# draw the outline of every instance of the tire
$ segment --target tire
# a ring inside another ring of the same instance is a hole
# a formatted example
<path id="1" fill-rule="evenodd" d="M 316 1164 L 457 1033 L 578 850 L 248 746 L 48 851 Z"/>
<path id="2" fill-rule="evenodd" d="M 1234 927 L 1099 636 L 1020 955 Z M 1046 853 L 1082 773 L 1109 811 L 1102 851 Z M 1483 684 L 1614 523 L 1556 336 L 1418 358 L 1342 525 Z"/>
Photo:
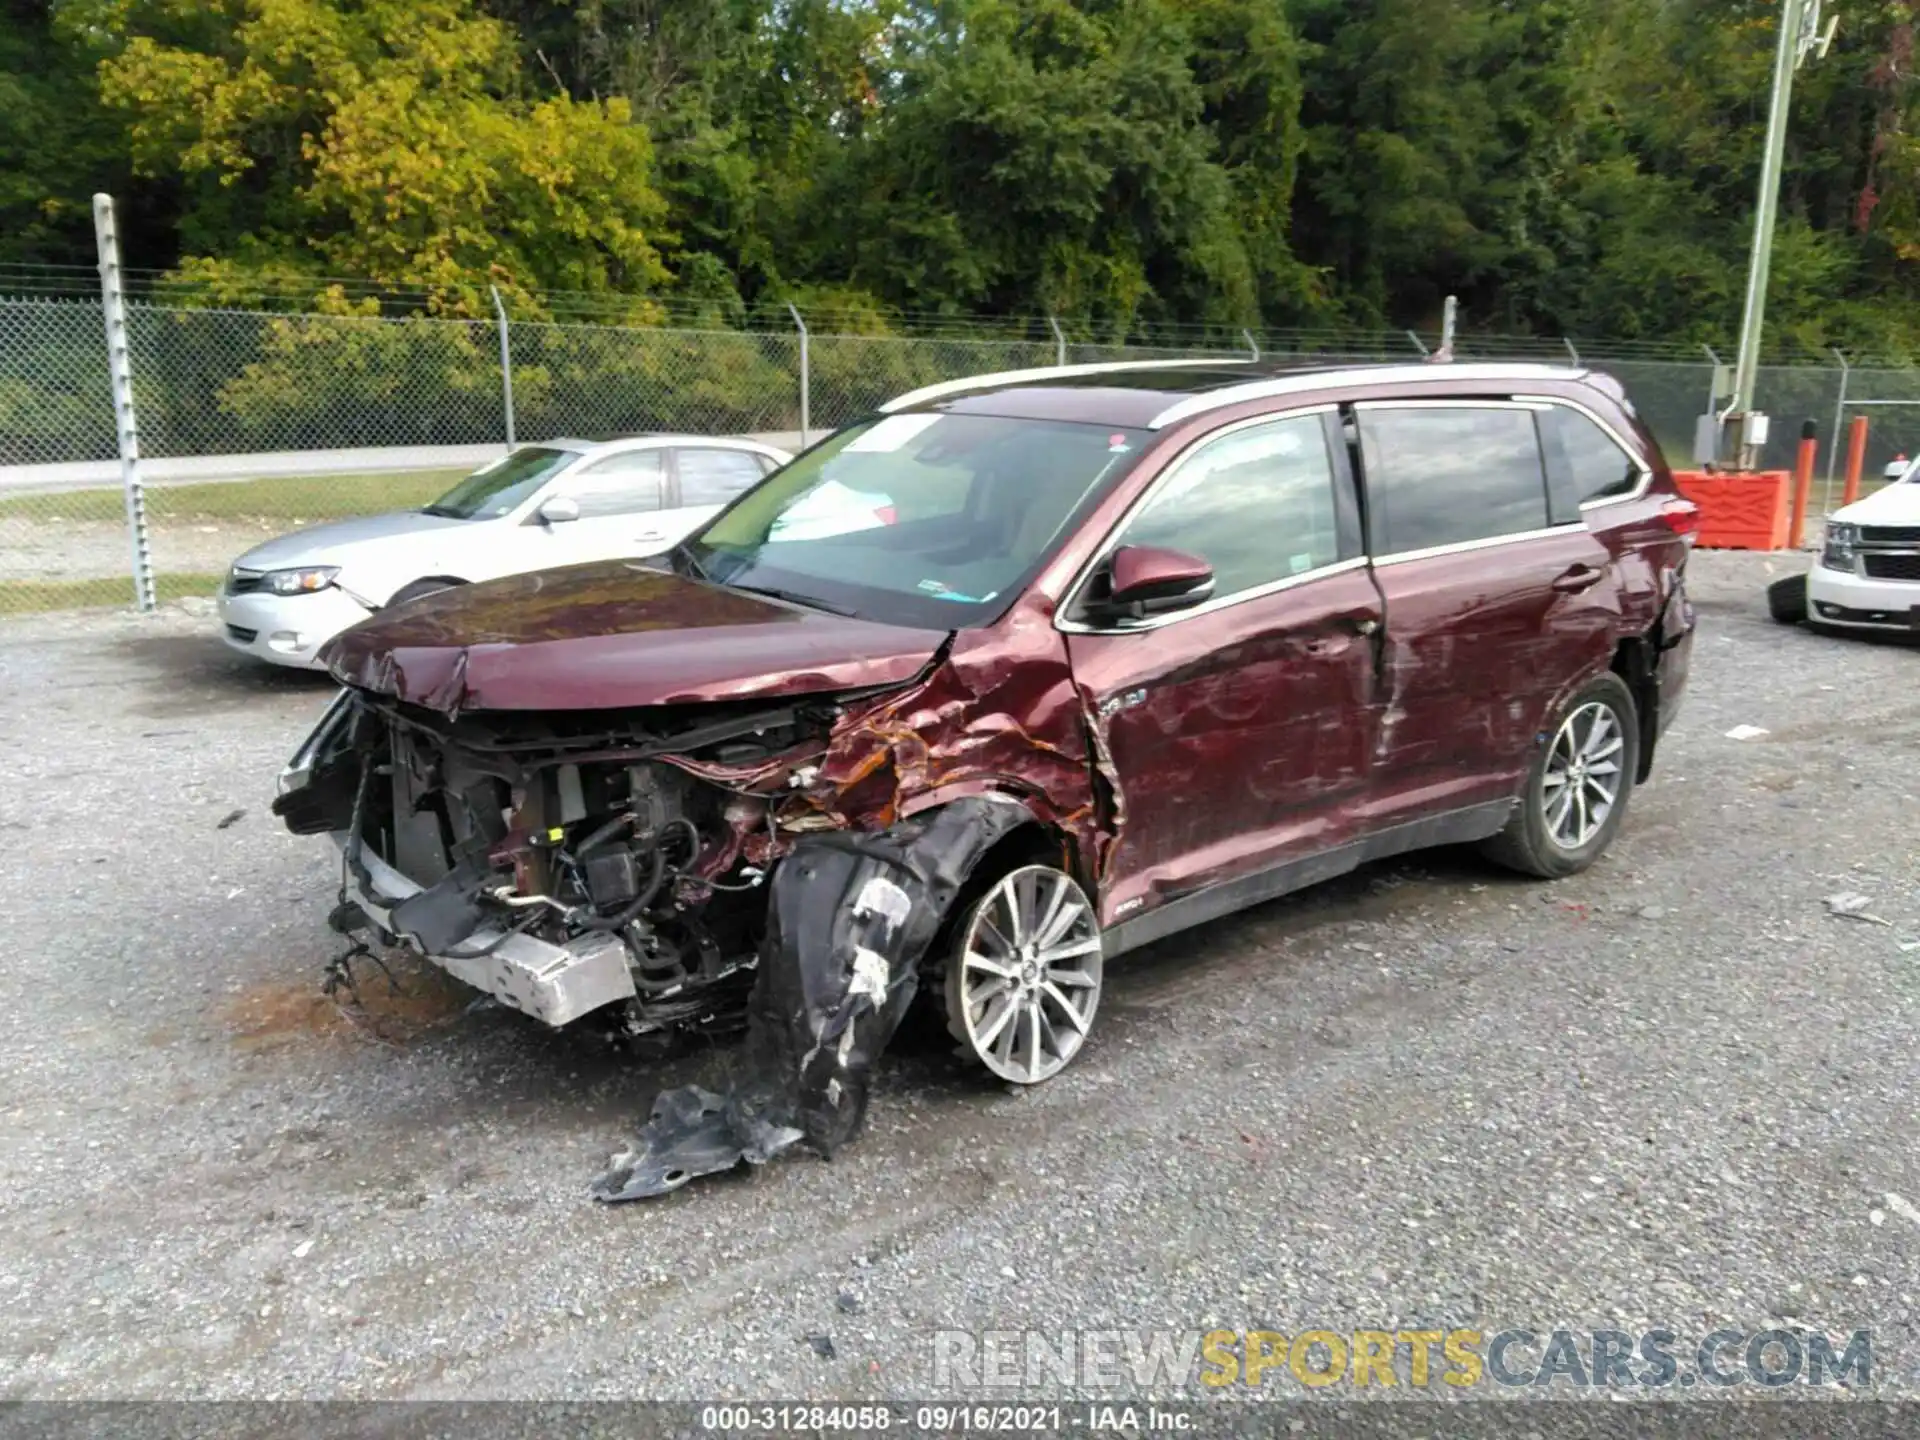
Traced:
<path id="1" fill-rule="evenodd" d="M 963 902 L 944 954 L 944 995 L 947 1026 L 964 1060 L 1016 1085 L 1037 1085 L 1059 1073 L 1080 1052 L 1097 1014 L 1103 976 L 1100 934 L 1095 906 L 1075 880 L 1055 865 L 1023 864 L 1010 868 Z"/>
<path id="2" fill-rule="evenodd" d="M 1775 581 L 1767 586 L 1767 604 L 1772 619 L 1778 623 L 1790 625 L 1802 623 L 1808 619 L 1808 578 L 1804 574 Z"/>
<path id="3" fill-rule="evenodd" d="M 1638 766 L 1640 743 L 1637 709 L 1631 692 L 1617 674 L 1606 673 L 1589 682 L 1567 702 L 1546 729 L 1547 739 L 1533 759 L 1516 810 L 1504 830 L 1483 845 L 1483 854 L 1500 865 L 1535 877 L 1553 879 L 1577 874 L 1593 864 L 1613 840 L 1625 816 Z M 1613 794 L 1597 824 L 1590 823 L 1610 780 Z M 1583 762 L 1573 782 L 1553 777 L 1566 775 L 1576 762 Z M 1577 784 L 1572 800 L 1563 800 L 1570 784 Z M 1588 806 L 1576 814 L 1575 804 Z M 1610 773 L 1601 767 L 1618 766 Z"/>
<path id="4" fill-rule="evenodd" d="M 393 608 L 466 583 L 457 579 L 445 578 L 429 578 L 414 581 L 398 590 L 383 608 Z"/>

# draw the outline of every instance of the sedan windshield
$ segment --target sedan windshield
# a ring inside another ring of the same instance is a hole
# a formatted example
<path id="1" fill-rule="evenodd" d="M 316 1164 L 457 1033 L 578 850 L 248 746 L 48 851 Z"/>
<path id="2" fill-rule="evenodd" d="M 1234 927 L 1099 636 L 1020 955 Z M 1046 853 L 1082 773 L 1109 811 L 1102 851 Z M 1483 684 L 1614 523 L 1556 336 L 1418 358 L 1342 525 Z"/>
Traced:
<path id="1" fill-rule="evenodd" d="M 523 447 L 473 472 L 434 503 L 423 508 L 426 514 L 459 519 L 492 519 L 507 515 L 523 503 L 574 457 L 574 452 L 540 447 Z"/>
<path id="2" fill-rule="evenodd" d="M 1077 519 L 1136 458 L 1148 435 L 1111 426 L 986 416 L 912 412 L 854 426 L 811 450 L 755 488 L 676 551 L 676 562 L 714 582 L 888 623 L 935 628 L 963 628 L 988 624 L 1004 612 Z"/>

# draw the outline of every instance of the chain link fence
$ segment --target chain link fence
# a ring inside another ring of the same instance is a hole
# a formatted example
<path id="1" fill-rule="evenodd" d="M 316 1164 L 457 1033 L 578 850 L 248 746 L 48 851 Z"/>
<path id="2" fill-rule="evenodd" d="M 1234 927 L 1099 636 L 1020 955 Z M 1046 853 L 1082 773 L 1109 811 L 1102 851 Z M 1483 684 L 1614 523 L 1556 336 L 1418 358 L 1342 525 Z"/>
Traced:
<path id="1" fill-rule="evenodd" d="M 981 322 L 961 334 L 844 334 L 827 318 L 809 330 L 327 315 L 134 304 L 128 305 L 127 334 L 158 598 L 211 596 L 233 557 L 270 536 L 319 521 L 424 504 L 509 442 L 664 431 L 777 436 L 790 447 L 855 420 L 904 390 L 972 374 L 1045 365 L 1231 354 L 1281 362 L 1419 360 L 1427 345 L 1410 332 L 1334 335 L 1279 331 L 1169 343 L 1107 343 L 1043 322 Z M 37 296 L 0 299 L 0 614 L 132 602 L 135 593 L 100 300 Z M 1789 467 L 1801 419 L 1817 419 L 1829 453 L 1836 417 L 1874 416 L 1869 476 L 1920 439 L 1920 370 L 1853 365 L 1836 356 L 1831 365 L 1771 366 L 1761 372 L 1758 405 L 1776 418 L 1765 464 Z M 1609 369 L 1627 385 L 1672 461 L 1684 463 L 1713 382 L 1714 359 L 1644 348 L 1468 335 L 1455 348 L 1459 358 L 1576 361 Z M 1838 498 L 1817 486 L 1816 503 Z"/>

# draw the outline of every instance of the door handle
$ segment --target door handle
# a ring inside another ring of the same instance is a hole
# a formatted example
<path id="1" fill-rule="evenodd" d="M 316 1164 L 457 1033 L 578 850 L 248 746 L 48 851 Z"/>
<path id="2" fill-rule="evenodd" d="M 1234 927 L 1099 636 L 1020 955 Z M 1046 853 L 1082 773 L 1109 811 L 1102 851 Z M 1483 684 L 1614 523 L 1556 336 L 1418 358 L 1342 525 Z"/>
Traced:
<path id="1" fill-rule="evenodd" d="M 1590 588 L 1603 578 L 1604 570 L 1581 563 L 1571 567 L 1552 582 L 1552 589 L 1562 593 L 1578 593 Z"/>

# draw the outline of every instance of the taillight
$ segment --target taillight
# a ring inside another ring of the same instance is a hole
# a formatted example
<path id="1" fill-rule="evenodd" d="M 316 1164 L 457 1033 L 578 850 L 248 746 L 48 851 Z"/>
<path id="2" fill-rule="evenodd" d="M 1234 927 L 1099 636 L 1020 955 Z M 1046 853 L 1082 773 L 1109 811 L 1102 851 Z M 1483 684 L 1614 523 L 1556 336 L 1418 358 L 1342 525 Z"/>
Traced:
<path id="1" fill-rule="evenodd" d="M 1701 526 L 1700 510 L 1693 502 L 1683 499 L 1674 499 L 1665 504 L 1659 513 L 1659 518 L 1672 532 L 1690 541 L 1696 538 Z"/>
<path id="2" fill-rule="evenodd" d="M 897 523 L 897 509 L 890 505 L 876 508 L 875 513 L 883 525 L 892 525 Z"/>

